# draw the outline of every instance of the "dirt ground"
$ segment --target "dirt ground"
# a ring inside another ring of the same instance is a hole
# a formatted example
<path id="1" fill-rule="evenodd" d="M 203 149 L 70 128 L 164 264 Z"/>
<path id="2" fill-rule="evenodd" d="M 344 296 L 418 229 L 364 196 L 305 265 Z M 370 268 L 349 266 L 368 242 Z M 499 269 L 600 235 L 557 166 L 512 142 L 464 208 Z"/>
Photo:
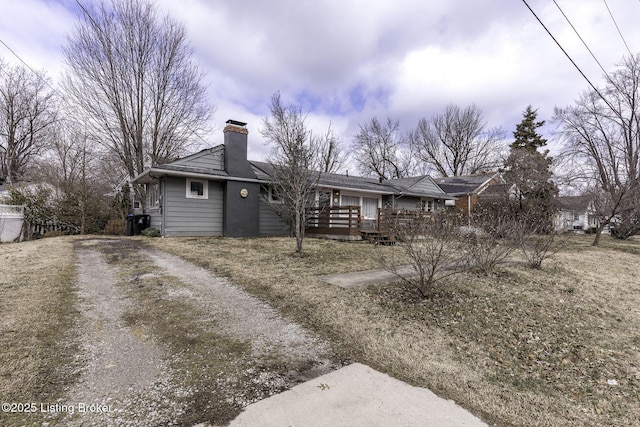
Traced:
<path id="1" fill-rule="evenodd" d="M 234 418 L 246 405 L 342 366 L 329 344 L 303 328 L 284 319 L 263 302 L 207 271 L 172 255 L 143 247 L 139 242 L 111 239 L 92 239 L 76 241 L 78 289 L 80 300 L 80 348 L 77 383 L 69 390 L 65 399 L 52 406 L 47 422 L 56 425 L 150 426 L 165 425 L 191 425 L 201 422 L 224 424 Z"/>

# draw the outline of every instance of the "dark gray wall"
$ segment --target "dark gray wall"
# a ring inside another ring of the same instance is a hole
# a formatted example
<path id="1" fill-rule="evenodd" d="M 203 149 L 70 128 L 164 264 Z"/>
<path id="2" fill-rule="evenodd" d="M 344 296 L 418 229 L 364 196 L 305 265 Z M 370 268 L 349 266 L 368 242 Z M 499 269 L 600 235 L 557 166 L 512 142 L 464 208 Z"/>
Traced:
<path id="1" fill-rule="evenodd" d="M 227 181 L 225 186 L 224 203 L 224 236 L 231 237 L 259 237 L 260 215 L 260 185 L 256 183 L 252 183 L 232 181 Z M 242 189 L 248 190 L 248 196 L 244 199 L 240 194 Z"/>
<path id="2" fill-rule="evenodd" d="M 287 236 L 291 234 L 288 226 L 283 221 L 274 210 L 268 200 L 268 191 L 262 186 L 260 199 L 259 232 L 260 236 Z"/>
<path id="3" fill-rule="evenodd" d="M 229 124 L 224 130 L 224 167 L 229 176 L 236 177 L 257 179 L 255 174 L 247 158 L 247 130 L 243 128 L 239 128 Z"/>

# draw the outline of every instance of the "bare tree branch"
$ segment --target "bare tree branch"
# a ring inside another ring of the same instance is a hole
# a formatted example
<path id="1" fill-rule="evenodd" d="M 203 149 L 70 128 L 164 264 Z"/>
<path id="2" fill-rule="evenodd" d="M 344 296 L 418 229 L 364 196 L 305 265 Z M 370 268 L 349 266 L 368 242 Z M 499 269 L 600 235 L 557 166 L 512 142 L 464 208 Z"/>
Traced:
<path id="1" fill-rule="evenodd" d="M 52 129 L 57 119 L 57 107 L 54 93 L 49 87 L 47 78 L 42 74 L 35 74 L 30 70 L 21 66 L 5 66 L 0 77 L 0 164 L 2 177 L 14 182 L 22 177 L 33 158 L 47 149 L 52 139 Z"/>
<path id="2" fill-rule="evenodd" d="M 267 162 L 271 165 L 270 178 L 271 190 L 276 192 L 280 203 L 272 205 L 285 222 L 291 226 L 296 240 L 296 247 L 295 254 L 300 257 L 303 252 L 303 242 L 306 224 L 310 208 L 315 205 L 315 193 L 320 174 L 321 150 L 317 144 L 323 139 L 313 138 L 310 130 L 306 127 L 304 115 L 299 107 L 294 105 L 283 105 L 279 93 L 275 93 L 271 99 L 270 116 L 263 120 L 262 136 L 272 145 L 272 152 Z"/>
<path id="3" fill-rule="evenodd" d="M 122 168 L 131 179 L 142 172 L 147 162 L 153 165 L 165 162 L 184 153 L 198 142 L 209 129 L 208 124 L 213 110 L 206 100 L 202 73 L 191 58 L 192 50 L 187 44 L 185 27 L 166 17 L 160 21 L 153 5 L 149 3 L 114 0 L 112 8 L 103 2 L 99 8 L 89 10 L 83 20 L 74 29 L 64 50 L 68 68 L 64 85 L 71 102 L 86 119 L 88 132 L 94 140 L 99 141 L 119 159 Z"/>
<path id="4" fill-rule="evenodd" d="M 429 165 L 442 177 L 466 175 L 491 170 L 495 170 L 501 165 L 501 155 L 504 150 L 504 131 L 499 128 L 493 128 L 487 129 L 482 117 L 482 110 L 477 106 L 473 104 L 463 109 L 455 105 L 448 105 L 443 113 L 435 115 L 429 119 L 421 118 L 417 127 L 411 134 L 411 143 L 418 158 Z"/>
<path id="5" fill-rule="evenodd" d="M 408 177 L 412 175 L 415 167 L 407 138 L 400 135 L 399 122 L 388 118 L 386 122 L 382 123 L 376 118 L 372 118 L 370 121 L 360 126 L 353 143 L 354 160 L 359 171 L 365 175 L 377 177 L 381 180 Z"/>
<path id="6" fill-rule="evenodd" d="M 607 225 L 614 224 L 619 237 L 625 238 L 640 231 L 640 55 L 626 57 L 615 72 L 610 74 L 605 87 L 597 93 L 593 91 L 584 93 L 573 106 L 555 109 L 554 120 L 561 126 L 566 151 L 576 159 L 575 163 L 588 173 L 588 178 L 596 182 L 591 191 L 599 223 L 593 245 L 597 245 L 602 231 Z M 600 93 L 606 98 L 606 102 L 601 98 Z"/>

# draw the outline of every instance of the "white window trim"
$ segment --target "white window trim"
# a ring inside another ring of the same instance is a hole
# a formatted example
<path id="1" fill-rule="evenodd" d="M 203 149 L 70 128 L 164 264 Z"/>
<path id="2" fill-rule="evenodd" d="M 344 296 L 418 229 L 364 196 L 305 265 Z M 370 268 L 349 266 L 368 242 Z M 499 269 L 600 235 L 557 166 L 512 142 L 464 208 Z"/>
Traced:
<path id="1" fill-rule="evenodd" d="M 276 204 L 282 204 L 285 202 L 281 199 L 283 198 L 278 199 L 274 199 L 273 194 L 274 196 L 274 187 L 272 186 L 268 186 L 268 197 L 269 203 Z"/>
<path id="2" fill-rule="evenodd" d="M 186 181 L 186 198 L 197 199 L 208 199 L 208 180 L 204 179 L 195 179 L 187 178 Z M 202 196 L 198 195 L 195 195 L 191 194 L 191 183 L 194 182 L 202 182 L 203 184 L 203 194 Z"/>
<path id="3" fill-rule="evenodd" d="M 148 198 L 148 202 L 149 208 L 155 208 L 159 207 L 160 203 L 160 184 L 156 182 L 157 183 L 150 183 L 148 189 L 147 189 L 149 197 Z M 156 188 L 153 191 L 152 188 Z"/>

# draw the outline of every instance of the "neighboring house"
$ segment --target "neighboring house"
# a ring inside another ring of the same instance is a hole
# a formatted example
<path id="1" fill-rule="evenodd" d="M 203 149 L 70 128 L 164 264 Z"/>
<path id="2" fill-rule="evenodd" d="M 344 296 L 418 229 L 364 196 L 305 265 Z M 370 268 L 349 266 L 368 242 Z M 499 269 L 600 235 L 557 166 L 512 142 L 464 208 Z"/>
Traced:
<path id="1" fill-rule="evenodd" d="M 470 215 L 481 194 L 485 192 L 488 188 L 497 184 L 504 184 L 504 180 L 498 171 L 490 173 L 476 174 L 461 176 L 448 177 L 436 179 L 437 183 L 447 195 L 456 197 L 455 206 L 462 211 L 467 219 L 470 220 Z"/>
<path id="2" fill-rule="evenodd" d="M 588 196 L 564 196 L 557 199 L 558 207 L 558 211 L 555 222 L 556 231 L 589 231 L 593 230 L 597 227 L 598 223 L 597 217 L 593 211 L 592 199 Z"/>
<path id="3" fill-rule="evenodd" d="M 156 228 L 165 236 L 213 236 L 246 237 L 288 235 L 290 231 L 270 205 L 280 202 L 269 186 L 269 173 L 272 167 L 267 163 L 247 160 L 247 131 L 245 123 L 229 120 L 224 130 L 224 144 L 217 146 L 169 163 L 149 168 L 135 178 L 134 183 L 147 185 L 147 212 L 150 216 L 150 226 Z M 381 182 L 377 179 L 329 173 L 321 173 L 316 194 L 317 205 L 338 218 L 349 217 L 348 228 L 359 227 L 373 227 L 380 208 L 387 207 L 393 208 L 432 211 L 445 207 L 445 200 L 456 200 L 449 196 L 428 176 L 391 180 Z M 341 235 L 344 227 L 334 223 L 331 235 Z M 350 219 L 355 211 L 359 215 L 356 222 Z M 318 229 L 322 218 L 314 224 Z"/>
<path id="4" fill-rule="evenodd" d="M 131 214 L 138 215 L 143 213 L 141 204 L 139 200 L 138 201 L 134 192 L 127 189 L 130 185 L 130 179 L 127 177 L 123 177 L 119 182 L 113 189 L 111 192 L 104 194 L 107 199 L 109 204 L 112 205 L 118 200 L 118 205 L 125 196 L 125 194 L 128 194 L 128 203 L 131 207 Z"/>

